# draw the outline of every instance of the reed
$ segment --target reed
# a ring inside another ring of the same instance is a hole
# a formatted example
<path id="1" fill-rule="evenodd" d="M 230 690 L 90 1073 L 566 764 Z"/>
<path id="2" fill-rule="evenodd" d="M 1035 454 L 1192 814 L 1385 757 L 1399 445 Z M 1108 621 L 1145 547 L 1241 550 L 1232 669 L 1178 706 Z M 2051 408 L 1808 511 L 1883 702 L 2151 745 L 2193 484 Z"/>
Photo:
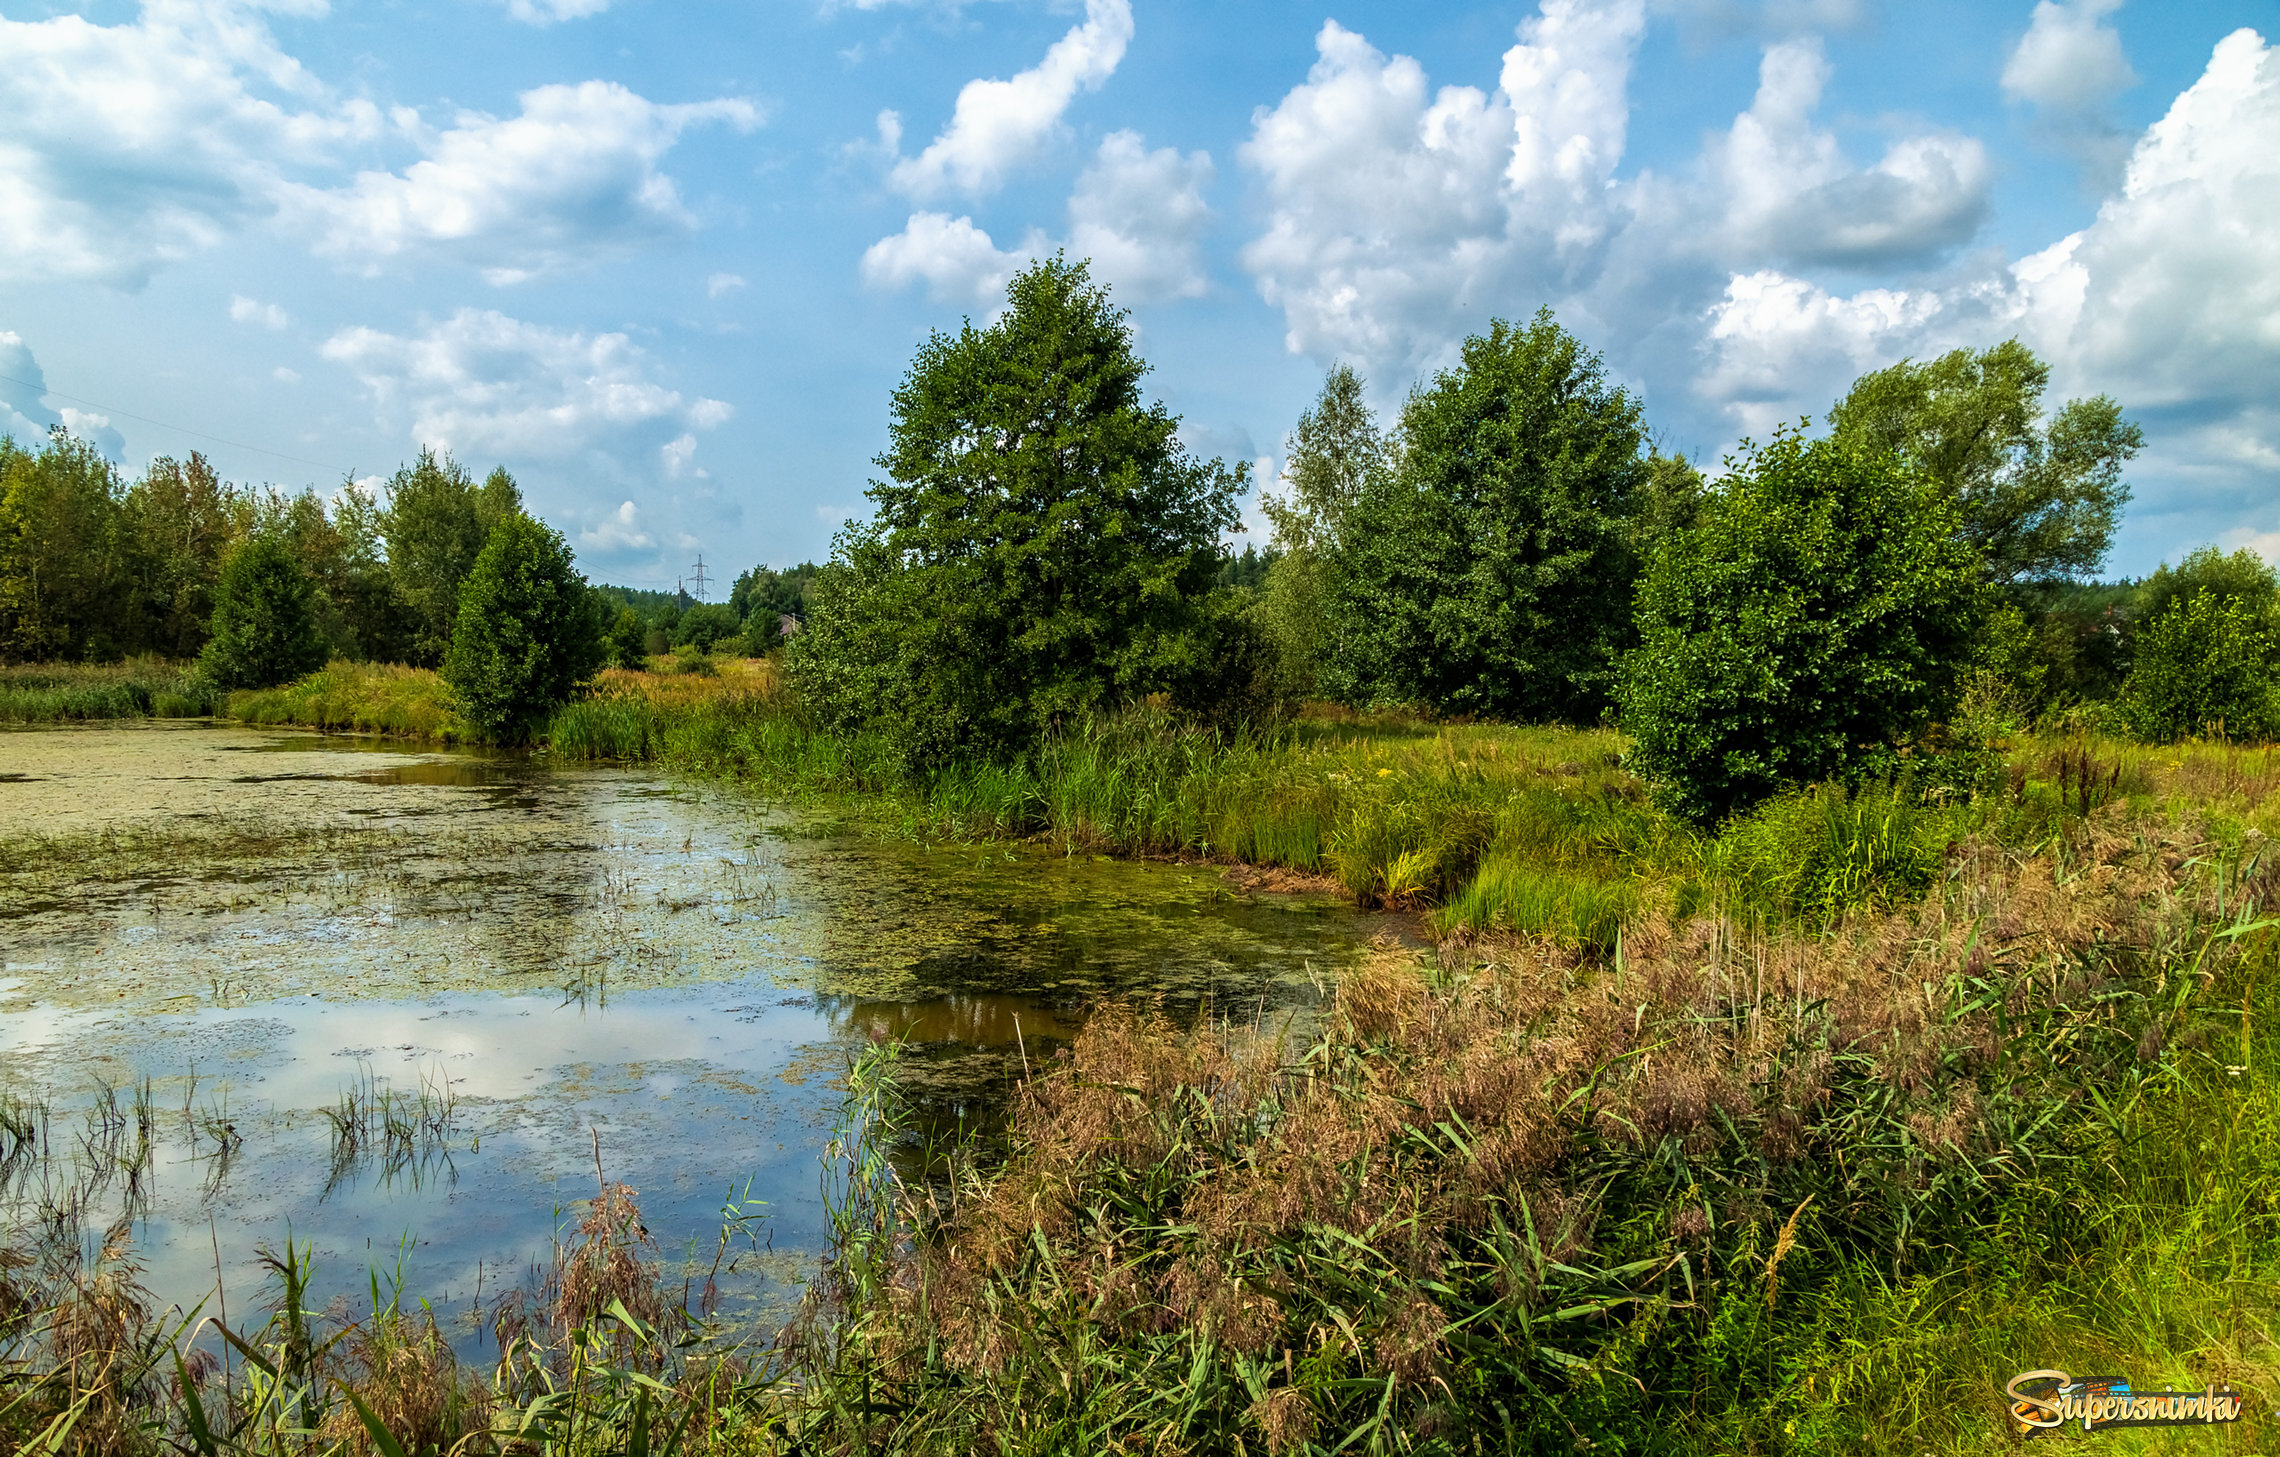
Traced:
<path id="1" fill-rule="evenodd" d="M 221 696 L 198 676 L 194 666 L 145 656 L 114 664 L 51 664 L 0 666 L 0 723 L 32 723 L 201 717 L 213 713 Z"/>

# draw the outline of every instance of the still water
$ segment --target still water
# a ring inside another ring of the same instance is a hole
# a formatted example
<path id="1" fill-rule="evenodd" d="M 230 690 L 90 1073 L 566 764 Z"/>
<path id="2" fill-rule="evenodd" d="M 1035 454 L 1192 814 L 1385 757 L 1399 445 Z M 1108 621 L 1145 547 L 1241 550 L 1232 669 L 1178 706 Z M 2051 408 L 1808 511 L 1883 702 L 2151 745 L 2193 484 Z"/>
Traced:
<path id="1" fill-rule="evenodd" d="M 0 732 L 0 1100 L 43 1127 L 35 1157 L 0 1141 L 0 1244 L 78 1213 L 91 1234 L 127 1208 L 151 1289 L 186 1308 L 222 1290 L 235 1318 L 260 1299 L 259 1248 L 314 1243 L 322 1293 L 364 1291 L 375 1268 L 479 1340 L 473 1309 L 542 1264 L 601 1174 L 635 1187 L 669 1275 L 716 1276 L 729 1307 L 763 1319 L 787 1308 L 821 1250 L 820 1162 L 852 1055 L 880 1034 L 907 1039 L 906 1079 L 932 1117 L 983 1116 L 1026 1058 L 1046 1056 L 1101 999 L 1120 996 L 1253 1019 L 1299 1018 L 1375 928 L 1331 898 L 1239 894 L 1210 868 L 1119 862 L 1031 846 L 948 846 L 853 833 L 709 781 L 200 723 Z M 740 1216 L 724 1254 L 724 1211 Z"/>

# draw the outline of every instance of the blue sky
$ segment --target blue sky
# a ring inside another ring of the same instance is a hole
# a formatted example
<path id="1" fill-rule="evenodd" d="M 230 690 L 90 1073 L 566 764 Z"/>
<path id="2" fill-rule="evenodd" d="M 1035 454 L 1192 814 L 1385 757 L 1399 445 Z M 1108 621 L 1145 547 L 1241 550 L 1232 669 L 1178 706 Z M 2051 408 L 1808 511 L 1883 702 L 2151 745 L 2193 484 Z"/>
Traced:
<path id="1" fill-rule="evenodd" d="M 2280 61 L 2280 3 L 2072 0 L 1891 6 L 1868 0 L 1550 0 L 1542 6 L 1178 4 L 1149 0 L 706 4 L 627 0 L 177 0 L 71 6 L 0 3 L 0 428 L 30 437 L 59 420 L 101 442 L 125 468 L 201 448 L 232 478 L 324 487 L 385 473 L 432 441 L 481 470 L 503 461 L 597 579 L 670 586 L 700 554 L 717 571 L 821 556 L 861 496 L 886 433 L 888 393 L 928 330 L 987 315 L 1009 270 L 1057 246 L 1096 259 L 1193 446 L 1273 475 L 1285 434 L 1334 359 L 1355 362 L 1387 411 L 1468 332 L 1548 305 L 1640 393 L 1663 441 L 1712 461 L 1742 436 L 1826 407 L 1858 373 L 1907 356 L 2021 336 L 2053 363 L 2056 399 L 2111 392 L 2148 431 L 2114 570 L 2135 573 L 2206 541 L 2280 554 Z"/>

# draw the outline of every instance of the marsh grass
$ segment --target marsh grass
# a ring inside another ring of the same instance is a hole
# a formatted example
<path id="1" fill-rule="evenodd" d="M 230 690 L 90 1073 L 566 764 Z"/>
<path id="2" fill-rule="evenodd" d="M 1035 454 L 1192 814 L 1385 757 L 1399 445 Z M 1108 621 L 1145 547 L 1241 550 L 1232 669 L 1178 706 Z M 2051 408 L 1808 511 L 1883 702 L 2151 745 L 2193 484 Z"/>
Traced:
<path id="1" fill-rule="evenodd" d="M 471 742 L 478 736 L 458 719 L 450 691 L 439 675 L 426 669 L 335 660 L 325 668 L 277 689 L 241 690 L 229 695 L 221 711 L 233 720 L 260 725 L 297 725 L 328 731 L 380 734 L 449 744 Z"/>
<path id="2" fill-rule="evenodd" d="M 192 665 L 143 656 L 114 664 L 52 664 L 0 666 L 0 724 L 202 717 L 213 713 L 222 695 L 204 682 Z"/>
<path id="3" fill-rule="evenodd" d="M 1019 1099 L 1009 1160 L 918 1187 L 857 1146 L 843 1151 L 851 1191 L 810 1371 L 821 1449 L 847 1451 L 1369 1451 L 1970 1452 L 1996 1440 L 2001 1381 L 2034 1365 L 2246 1389 L 2254 1417 L 2237 1430 L 2172 1434 L 2202 1450 L 2256 1450 L 2272 1436 L 2280 1363 L 2271 1323 L 2280 1276 L 2280 1220 L 2259 1170 L 2274 1151 L 2276 1083 L 2252 1067 L 2273 1053 L 2280 956 L 2263 912 L 2276 878 L 2257 853 L 2224 854 L 2204 825 L 2112 806 L 2036 857 L 1973 839 L 1923 896 L 1833 927 L 1768 931 L 1729 917 L 1641 918 L 1610 959 L 1549 947 L 1427 964 L 1395 950 L 1341 984 L 1321 1038 L 1296 1047 L 1237 1023 L 1178 1027 L 1142 1010 L 1104 1011 Z"/>

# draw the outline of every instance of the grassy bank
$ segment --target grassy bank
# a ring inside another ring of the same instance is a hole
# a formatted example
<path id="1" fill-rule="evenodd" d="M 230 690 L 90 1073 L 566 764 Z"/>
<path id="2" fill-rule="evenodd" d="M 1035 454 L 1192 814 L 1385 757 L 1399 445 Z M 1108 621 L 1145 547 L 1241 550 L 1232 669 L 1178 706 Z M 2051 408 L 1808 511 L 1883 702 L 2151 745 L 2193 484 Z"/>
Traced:
<path id="1" fill-rule="evenodd" d="M 198 677 L 193 666 L 152 658 L 138 658 L 115 664 L 47 664 L 0 666 L 0 723 L 34 723 L 200 717 L 214 712 L 219 696 Z"/>
<path id="2" fill-rule="evenodd" d="M 365 1310 L 306 1311 L 307 1255 L 275 1251 L 276 1309 L 234 1328 L 223 1368 L 211 1326 L 149 1309 L 124 1231 L 102 1249 L 14 1244 L 0 1262 L 0 1445 L 12 1450 L 634 1454 L 1250 1452 L 1974 1453 L 2002 1441 L 2001 1382 L 2029 1368 L 2247 1394 L 2239 1426 L 2098 1438 L 2116 1451 L 2256 1452 L 2280 1436 L 2280 1205 L 2280 943 L 2267 919 L 2280 873 L 2242 820 L 2118 802 L 2046 822 L 2020 812 L 1956 844 L 1923 894 L 1822 927 L 1641 910 L 1610 957 L 1545 939 L 1448 941 L 1436 956 L 1389 950 L 1337 988 L 1317 1034 L 1294 1044 L 1244 1018 L 1176 1026 L 1140 1008 L 1107 1007 L 1016 1095 L 1007 1157 L 918 1145 L 899 1103 L 892 1043 L 860 1058 L 827 1172 L 834 1242 L 803 1317 L 783 1332 L 723 1327 L 660 1269 L 630 1190 L 605 1186 L 548 1268 L 487 1314 L 503 1354 L 473 1364 L 454 1355 L 413 1295 L 378 1284 Z"/>

